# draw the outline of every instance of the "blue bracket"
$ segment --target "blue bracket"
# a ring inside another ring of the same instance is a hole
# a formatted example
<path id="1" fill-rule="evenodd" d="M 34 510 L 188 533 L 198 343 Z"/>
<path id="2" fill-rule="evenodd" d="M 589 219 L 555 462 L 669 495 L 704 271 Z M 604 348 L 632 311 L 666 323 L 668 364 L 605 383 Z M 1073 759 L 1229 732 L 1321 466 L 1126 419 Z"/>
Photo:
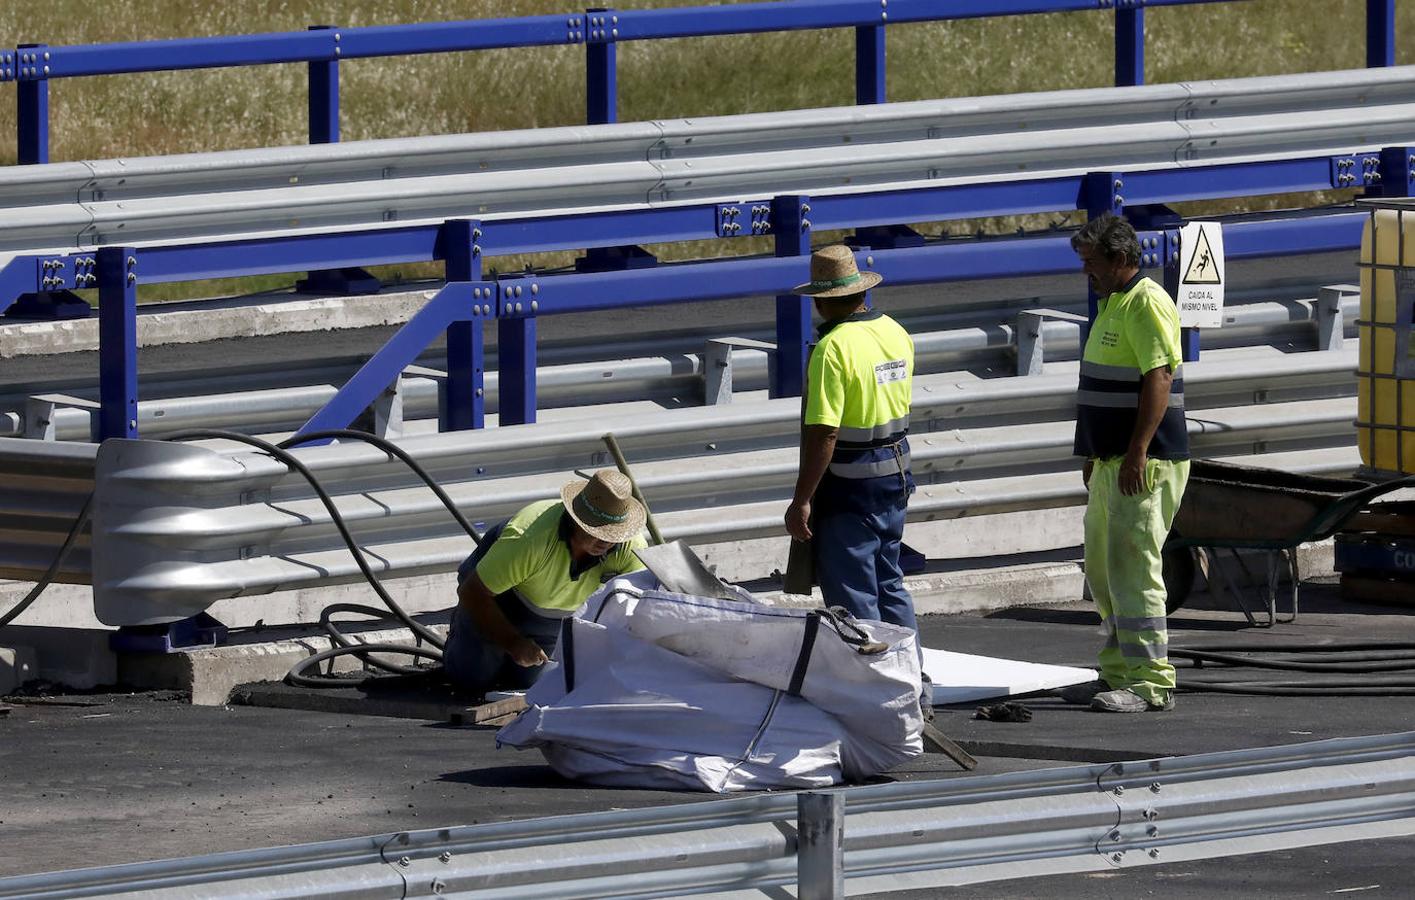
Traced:
<path id="1" fill-rule="evenodd" d="M 500 308 L 498 326 L 498 421 L 501 426 L 536 422 L 536 347 L 540 284 L 537 276 L 521 276 L 499 279 Z"/>
<path id="2" fill-rule="evenodd" d="M 224 645 L 228 637 L 228 627 L 207 613 L 203 612 L 191 617 L 163 625 L 122 626 L 109 637 L 110 650 L 121 653 L 152 653 L 167 654 Z"/>
<path id="3" fill-rule="evenodd" d="M 585 255 L 575 260 L 575 271 L 582 273 L 631 270 L 649 268 L 658 265 L 658 258 L 639 246 L 623 246 L 621 247 L 601 247 L 589 248 Z"/>
<path id="4" fill-rule="evenodd" d="M 617 59 L 618 17 L 615 11 L 607 8 L 588 8 L 584 16 L 586 28 L 582 31 L 586 49 L 586 123 L 591 124 L 609 124 L 617 121 Z M 571 34 L 579 31 L 571 25 Z M 576 18 L 572 17 L 566 21 L 574 23 Z"/>
<path id="5" fill-rule="evenodd" d="M 7 317 L 18 319 L 45 320 L 51 321 L 87 318 L 92 315 L 92 308 L 85 300 L 66 290 L 38 293 L 26 293 L 20 295 L 4 314 Z"/>
<path id="6" fill-rule="evenodd" d="M 774 398 L 801 396 L 803 391 L 812 323 L 811 313 L 812 305 L 807 297 L 794 294 L 779 294 L 776 298 L 776 366 L 773 380 L 769 387 L 769 397 Z M 777 258 L 801 257 L 800 282 L 809 281 L 809 268 L 806 258 L 811 252 L 810 198 L 799 194 L 775 197 L 771 203 L 771 229 L 775 235 L 775 254 Z"/>
<path id="7" fill-rule="evenodd" d="M 300 428 L 297 435 L 318 431 L 346 428 L 439 336 L 454 322 L 483 320 L 494 313 L 494 305 L 475 303 L 479 291 L 484 296 L 494 295 L 495 285 L 490 282 L 453 282 L 446 285 L 386 342 L 335 395 Z"/>
<path id="8" fill-rule="evenodd" d="M 3 311 L 7 317 L 47 320 L 63 320 L 85 318 L 92 314 L 91 305 L 69 292 L 73 289 L 96 286 L 97 278 L 93 270 L 95 258 L 86 256 L 72 257 L 57 255 L 26 258 L 33 266 L 33 286 L 14 295 L 14 301 Z"/>
<path id="9" fill-rule="evenodd" d="M 718 204 L 714 212 L 715 232 L 718 237 L 726 238 L 764 235 L 771 231 L 771 200 L 750 200 L 733 203 Z"/>
<path id="10" fill-rule="evenodd" d="M 1094 219 L 1106 213 L 1121 215 L 1125 212 L 1124 184 L 1124 174 L 1116 172 L 1089 172 L 1082 179 L 1080 194 L 1077 200 L 1077 208 L 1085 211 L 1088 219 Z"/>
<path id="11" fill-rule="evenodd" d="M 136 303 L 138 272 L 137 250 L 127 247 L 105 247 L 98 250 L 96 260 L 99 295 L 99 358 L 100 396 L 99 439 L 138 437 L 137 403 L 138 395 L 136 320 Z"/>
<path id="12" fill-rule="evenodd" d="M 906 225 L 888 225 L 859 228 L 847 242 L 852 248 L 893 249 L 921 247 L 925 244 L 925 237 Z"/>
<path id="13" fill-rule="evenodd" d="M 1382 158 L 1380 153 L 1366 153 L 1362 154 L 1343 154 L 1330 157 L 1331 185 L 1336 188 L 1364 187 L 1368 188 L 1381 184 L 1382 180 L 1381 162 Z"/>
<path id="14" fill-rule="evenodd" d="M 49 50 L 46 44 L 20 44 L 15 51 L 15 76 L 19 83 L 17 93 L 17 137 L 18 163 L 22 165 L 41 164 L 49 162 L 50 127 L 49 122 Z"/>
<path id="15" fill-rule="evenodd" d="M 8 82 L 16 80 L 17 75 L 15 62 L 18 54 L 12 51 L 0 51 L 0 83 Z"/>
<path id="16" fill-rule="evenodd" d="M 295 285 L 295 291 L 299 293 L 328 294 L 344 296 L 376 294 L 381 290 L 382 284 L 380 280 L 361 267 L 346 267 L 330 270 L 309 272 L 306 278 L 298 280 Z"/>

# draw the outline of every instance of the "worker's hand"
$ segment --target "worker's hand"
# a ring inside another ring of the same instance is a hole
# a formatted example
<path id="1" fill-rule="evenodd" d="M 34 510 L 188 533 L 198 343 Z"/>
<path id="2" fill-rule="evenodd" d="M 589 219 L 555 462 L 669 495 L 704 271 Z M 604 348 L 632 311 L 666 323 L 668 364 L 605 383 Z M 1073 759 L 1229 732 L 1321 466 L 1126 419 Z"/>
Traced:
<path id="1" fill-rule="evenodd" d="M 528 638 L 521 638 L 510 649 L 509 654 L 515 663 L 522 667 L 529 668 L 546 663 L 548 658 L 538 644 Z"/>
<path id="2" fill-rule="evenodd" d="M 1146 477 L 1145 479 L 1147 458 L 1143 451 L 1139 453 L 1128 452 L 1122 461 L 1118 474 L 1118 485 L 1122 495 L 1131 496 L 1147 492 Z"/>
<path id="3" fill-rule="evenodd" d="M 1084 486 L 1089 490 L 1089 482 L 1091 478 L 1093 470 L 1094 462 L 1092 459 L 1088 458 L 1084 461 L 1082 473 Z"/>
<path id="4" fill-rule="evenodd" d="M 792 538 L 798 541 L 807 541 L 811 539 L 812 533 L 808 523 L 811 512 L 811 505 L 809 501 L 798 503 L 793 501 L 788 508 L 785 515 L 785 525 Z"/>

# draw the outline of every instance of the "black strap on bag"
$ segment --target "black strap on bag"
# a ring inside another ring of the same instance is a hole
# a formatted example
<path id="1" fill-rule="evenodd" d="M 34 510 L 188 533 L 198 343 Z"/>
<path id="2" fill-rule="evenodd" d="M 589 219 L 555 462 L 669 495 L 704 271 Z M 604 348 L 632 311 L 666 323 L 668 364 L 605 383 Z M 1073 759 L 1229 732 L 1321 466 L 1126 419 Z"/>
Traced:
<path id="1" fill-rule="evenodd" d="M 574 617 L 568 617 L 562 620 L 560 638 L 561 670 L 563 674 L 564 689 L 567 694 L 573 691 L 575 682 L 574 673 Z"/>
<path id="2" fill-rule="evenodd" d="M 801 645 L 791 679 L 787 690 L 790 695 L 799 697 L 807 672 L 820 624 L 820 612 L 810 612 L 806 619 Z"/>

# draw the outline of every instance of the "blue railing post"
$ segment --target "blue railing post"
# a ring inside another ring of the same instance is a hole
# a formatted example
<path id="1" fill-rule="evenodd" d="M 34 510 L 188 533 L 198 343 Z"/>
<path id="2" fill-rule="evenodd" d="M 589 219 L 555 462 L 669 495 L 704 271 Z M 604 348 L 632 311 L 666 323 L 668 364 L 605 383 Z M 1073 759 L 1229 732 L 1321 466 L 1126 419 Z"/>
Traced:
<path id="1" fill-rule="evenodd" d="M 15 72 L 17 79 L 17 139 L 18 163 L 22 165 L 49 163 L 49 145 L 50 141 L 49 108 L 48 52 L 46 44 L 22 44 L 17 47 Z"/>
<path id="2" fill-rule="evenodd" d="M 1395 22 L 1396 0 L 1367 0 L 1367 46 L 1366 63 L 1368 67 L 1386 67 L 1395 65 Z"/>
<path id="3" fill-rule="evenodd" d="M 803 389 L 808 347 L 811 333 L 811 303 L 809 298 L 795 294 L 781 294 L 776 297 L 776 364 L 768 391 L 771 398 L 800 396 Z M 809 197 L 795 195 L 772 198 L 771 224 L 775 239 L 775 257 L 800 257 L 802 262 L 799 279 L 802 283 L 810 279 L 806 257 L 811 253 L 809 210 Z"/>
<path id="4" fill-rule="evenodd" d="M 1145 43 L 1144 30 L 1144 10 L 1136 0 L 1118 0 L 1115 15 L 1115 86 L 1141 85 L 1145 83 L 1144 68 Z"/>
<path id="5" fill-rule="evenodd" d="M 137 254 L 132 247 L 103 247 L 96 253 L 99 297 L 99 337 L 100 415 L 98 440 L 138 437 L 136 312 Z"/>
<path id="6" fill-rule="evenodd" d="M 1379 169 L 1380 185 L 1377 191 L 1369 192 L 1384 197 L 1409 197 L 1415 184 L 1415 146 L 1384 147 L 1381 151 Z"/>
<path id="7" fill-rule="evenodd" d="M 588 8 L 585 17 L 586 75 L 586 124 L 609 124 L 617 121 L 617 55 L 618 19 L 614 11 L 606 8 Z"/>
<path id="8" fill-rule="evenodd" d="M 308 62 L 308 96 L 309 144 L 333 143 L 340 141 L 339 46 L 340 36 L 336 26 L 324 25 L 309 26 L 309 31 L 332 31 L 334 40 L 333 57 L 327 60 Z"/>
<path id="9" fill-rule="evenodd" d="M 499 280 L 500 304 L 498 326 L 498 425 L 526 424 L 536 422 L 536 346 L 537 324 L 534 297 L 538 288 L 533 284 L 528 288 L 524 279 L 515 278 Z"/>
<path id="10" fill-rule="evenodd" d="M 856 103 L 861 105 L 887 103 L 886 30 L 884 25 L 856 26 Z"/>
<path id="11" fill-rule="evenodd" d="M 479 316 L 469 321 L 454 322 L 446 330 L 447 375 L 439 406 L 439 431 L 452 431 L 483 428 L 484 424 L 484 335 L 483 318 Z M 482 280 L 480 222 L 476 220 L 449 220 L 444 226 L 446 278 L 448 282 L 474 282 Z M 492 289 L 476 288 L 472 300 L 475 305 L 487 307 L 488 313 L 495 312 L 496 301 Z"/>
<path id="12" fill-rule="evenodd" d="M 1124 199 L 1123 195 L 1124 183 L 1122 174 L 1114 172 L 1090 172 L 1085 175 L 1082 182 L 1081 195 L 1078 199 L 1078 208 L 1085 210 L 1088 221 L 1107 213 L 1122 215 L 1124 211 Z M 1097 296 L 1088 290 L 1088 319 L 1093 322 L 1097 313 Z"/>

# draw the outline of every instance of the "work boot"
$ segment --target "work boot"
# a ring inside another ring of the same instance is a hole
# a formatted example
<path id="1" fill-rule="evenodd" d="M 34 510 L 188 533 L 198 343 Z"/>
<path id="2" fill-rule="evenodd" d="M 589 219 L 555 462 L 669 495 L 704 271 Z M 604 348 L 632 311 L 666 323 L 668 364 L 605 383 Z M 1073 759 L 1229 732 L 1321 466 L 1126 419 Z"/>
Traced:
<path id="1" fill-rule="evenodd" d="M 1100 712 L 1125 713 L 1138 713 L 1150 711 L 1168 711 L 1174 708 L 1173 692 L 1169 692 L 1162 704 L 1152 704 L 1129 689 L 1118 689 L 1098 693 L 1091 702 L 1091 709 Z"/>
<path id="2" fill-rule="evenodd" d="M 1097 695 L 1110 690 L 1109 684 L 1103 680 L 1097 679 L 1089 682 L 1063 687 L 1056 692 L 1068 704 L 1083 705 L 1090 705 Z"/>

